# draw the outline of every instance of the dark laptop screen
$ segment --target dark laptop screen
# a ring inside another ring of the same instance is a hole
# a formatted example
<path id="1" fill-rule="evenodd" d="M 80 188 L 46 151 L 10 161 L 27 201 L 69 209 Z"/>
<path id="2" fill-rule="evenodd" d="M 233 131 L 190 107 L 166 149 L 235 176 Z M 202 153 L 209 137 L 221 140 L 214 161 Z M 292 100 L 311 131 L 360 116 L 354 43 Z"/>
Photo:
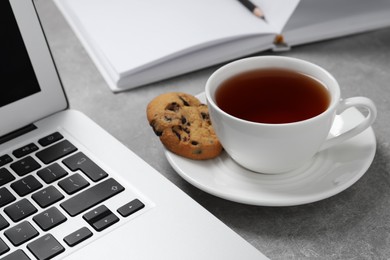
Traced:
<path id="1" fill-rule="evenodd" d="M 1 56 L 0 63 L 0 76 L 3 83 L 0 89 L 0 107 L 1 107 L 40 91 L 40 88 L 26 49 L 8 0 L 0 0 L 0 32 L 1 36 L 0 45 Z"/>

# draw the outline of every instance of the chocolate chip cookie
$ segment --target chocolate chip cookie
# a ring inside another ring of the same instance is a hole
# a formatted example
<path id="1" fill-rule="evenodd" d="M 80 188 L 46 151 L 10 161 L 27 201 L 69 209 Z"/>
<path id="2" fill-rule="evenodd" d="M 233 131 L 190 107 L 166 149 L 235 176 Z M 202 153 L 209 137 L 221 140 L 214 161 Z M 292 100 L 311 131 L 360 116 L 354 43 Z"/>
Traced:
<path id="1" fill-rule="evenodd" d="M 189 94 L 178 92 L 172 92 L 159 95 L 150 102 L 147 107 L 147 118 L 151 127 L 166 148 L 172 152 L 187 158 L 201 160 L 210 159 L 219 155 L 222 151 L 222 147 L 215 133 L 210 120 L 207 105 L 203 104 L 195 97 Z"/>

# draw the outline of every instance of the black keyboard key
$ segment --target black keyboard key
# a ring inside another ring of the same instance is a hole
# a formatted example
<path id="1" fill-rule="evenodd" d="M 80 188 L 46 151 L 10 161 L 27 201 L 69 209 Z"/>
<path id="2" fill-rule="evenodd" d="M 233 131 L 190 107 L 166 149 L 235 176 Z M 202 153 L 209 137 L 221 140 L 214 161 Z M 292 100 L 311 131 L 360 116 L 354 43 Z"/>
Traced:
<path id="1" fill-rule="evenodd" d="M 56 132 L 42 138 L 38 141 L 39 144 L 43 146 L 47 146 L 57 141 L 62 139 L 64 137 L 58 132 Z"/>
<path id="2" fill-rule="evenodd" d="M 42 185 L 34 176 L 30 175 L 27 176 L 11 184 L 12 189 L 20 196 L 24 196 L 33 192 L 37 190 L 42 187 Z"/>
<path id="3" fill-rule="evenodd" d="M 15 222 L 19 221 L 37 212 L 37 210 L 27 199 L 23 199 L 21 200 L 16 202 L 8 206 L 4 209 L 4 212 Z"/>
<path id="4" fill-rule="evenodd" d="M 89 184 L 80 174 L 79 174 L 77 173 L 64 179 L 58 182 L 58 184 L 68 195 L 73 194 L 90 185 Z"/>
<path id="5" fill-rule="evenodd" d="M 7 255 L 3 258 L 1 259 L 4 260 L 32 260 L 20 249 L 17 250 Z"/>
<path id="6" fill-rule="evenodd" d="M 58 255 L 64 251 L 65 251 L 65 249 L 51 234 L 47 234 L 43 236 L 32 242 L 27 245 L 27 247 L 35 257 L 39 260 L 45 260 L 50 259 Z"/>
<path id="7" fill-rule="evenodd" d="M 38 171 L 37 170 L 37 175 L 48 184 L 49 184 L 67 175 L 68 174 L 59 164 L 55 163 L 42 169 Z"/>
<path id="8" fill-rule="evenodd" d="M 28 156 L 24 158 L 11 164 L 11 168 L 20 176 L 23 176 L 35 170 L 40 168 L 40 167 L 39 163 L 34 160 L 31 156 Z"/>
<path id="9" fill-rule="evenodd" d="M 115 214 L 111 213 L 103 218 L 93 223 L 92 222 L 92 227 L 97 231 L 101 231 L 107 228 L 115 223 L 119 221 L 119 219 Z"/>
<path id="10" fill-rule="evenodd" d="M 46 231 L 66 221 L 67 219 L 56 207 L 52 207 L 40 213 L 33 217 L 33 219 L 42 230 Z"/>
<path id="11" fill-rule="evenodd" d="M 135 199 L 121 207 L 117 210 L 123 217 L 126 217 L 134 213 L 143 208 L 144 208 L 145 205 L 139 200 L 137 199 Z"/>
<path id="12" fill-rule="evenodd" d="M 103 201 L 108 199 L 124 190 L 124 187 L 115 180 L 110 178 L 78 194 L 62 203 L 61 202 L 61 206 L 69 215 L 74 216 L 94 206 Z"/>
<path id="13" fill-rule="evenodd" d="M 0 207 L 4 206 L 16 200 L 16 199 L 7 188 L 3 187 L 4 188 L 0 188 Z"/>
<path id="14" fill-rule="evenodd" d="M 1 168 L 0 171 L 0 186 L 1 186 L 14 180 L 16 178 L 5 168 Z"/>
<path id="15" fill-rule="evenodd" d="M 109 175 L 96 164 L 83 153 L 79 152 L 63 160 L 63 162 L 69 169 L 73 171 L 80 170 L 86 175 L 93 181 L 96 182 L 108 176 Z"/>
<path id="16" fill-rule="evenodd" d="M 94 209 L 83 215 L 83 218 L 97 231 L 101 231 L 119 221 L 119 218 L 109 210 L 106 206 L 102 205 Z"/>
<path id="17" fill-rule="evenodd" d="M 18 158 L 20 158 L 37 150 L 38 150 L 38 146 L 33 143 L 31 143 L 13 151 L 13 155 Z"/>
<path id="18" fill-rule="evenodd" d="M 51 146 L 43 150 L 36 153 L 36 155 L 40 160 L 46 164 L 48 164 L 54 161 L 67 155 L 72 153 L 78 149 L 71 143 L 67 140 L 64 140 Z"/>
<path id="19" fill-rule="evenodd" d="M 112 213 L 105 205 L 102 205 L 90 211 L 83 215 L 84 220 L 85 220 L 90 224 L 91 224 L 104 217 Z"/>
<path id="20" fill-rule="evenodd" d="M 5 236 L 9 239 L 14 246 L 18 246 L 35 237 L 39 235 L 38 231 L 27 221 L 24 221 L 8 229 L 4 232 Z"/>
<path id="21" fill-rule="evenodd" d="M 7 220 L 1 215 L 0 216 L 0 230 L 2 230 L 7 227 L 9 226 L 9 224 Z"/>
<path id="22" fill-rule="evenodd" d="M 13 161 L 13 159 L 7 154 L 0 156 L 0 167 L 5 165 Z"/>
<path id="23" fill-rule="evenodd" d="M 40 207 L 45 208 L 51 205 L 64 198 L 64 196 L 58 189 L 51 185 L 33 194 L 32 197 L 34 200 Z"/>
<path id="24" fill-rule="evenodd" d="M 80 243 L 93 235 L 93 233 L 86 227 L 84 227 L 70 234 L 64 238 L 64 240 L 67 244 L 68 246 L 72 247 Z"/>
<path id="25" fill-rule="evenodd" d="M 0 256 L 9 251 L 9 249 L 10 249 L 4 241 L 0 238 Z"/>

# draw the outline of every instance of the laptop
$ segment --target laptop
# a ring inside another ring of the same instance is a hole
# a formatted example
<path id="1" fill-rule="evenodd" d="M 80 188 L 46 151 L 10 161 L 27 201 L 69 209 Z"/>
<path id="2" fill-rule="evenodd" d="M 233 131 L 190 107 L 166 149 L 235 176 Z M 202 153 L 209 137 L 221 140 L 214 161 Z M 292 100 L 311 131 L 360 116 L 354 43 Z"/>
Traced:
<path id="1" fill-rule="evenodd" d="M 0 94 L 0 258 L 5 260 L 50 259 L 78 260 L 83 259 L 214 259 L 267 259 L 264 255 L 225 225 L 109 134 L 80 112 L 69 109 L 68 104 L 32 0 L 1 0 L 0 5 L 0 24 L 3 36 L 0 44 L 2 53 L 1 76 L 3 83 Z"/>

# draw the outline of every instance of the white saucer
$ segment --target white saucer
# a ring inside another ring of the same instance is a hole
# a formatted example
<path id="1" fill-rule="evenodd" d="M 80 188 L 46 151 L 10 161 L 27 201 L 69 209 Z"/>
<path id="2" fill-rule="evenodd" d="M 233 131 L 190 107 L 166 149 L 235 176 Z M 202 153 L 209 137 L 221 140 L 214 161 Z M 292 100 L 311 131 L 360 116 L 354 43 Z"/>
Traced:
<path id="1" fill-rule="evenodd" d="M 165 154 L 169 162 L 179 175 L 191 184 L 204 191 L 224 199 L 246 204 L 264 206 L 288 206 L 305 204 L 321 200 L 337 194 L 346 189 L 360 179 L 372 163 L 376 149 L 376 137 L 371 127 L 362 133 L 339 145 L 319 153 L 308 163 L 297 170 L 281 174 L 271 175 L 252 172 L 238 165 L 224 151 L 218 158 L 204 161 L 190 160 L 174 154 L 166 150 Z M 364 117 L 357 109 L 352 108 L 344 112 L 341 116 L 337 116 L 331 131 L 331 135 L 337 135 L 361 121 Z M 204 102 L 204 95 L 202 94 L 197 97 Z"/>

